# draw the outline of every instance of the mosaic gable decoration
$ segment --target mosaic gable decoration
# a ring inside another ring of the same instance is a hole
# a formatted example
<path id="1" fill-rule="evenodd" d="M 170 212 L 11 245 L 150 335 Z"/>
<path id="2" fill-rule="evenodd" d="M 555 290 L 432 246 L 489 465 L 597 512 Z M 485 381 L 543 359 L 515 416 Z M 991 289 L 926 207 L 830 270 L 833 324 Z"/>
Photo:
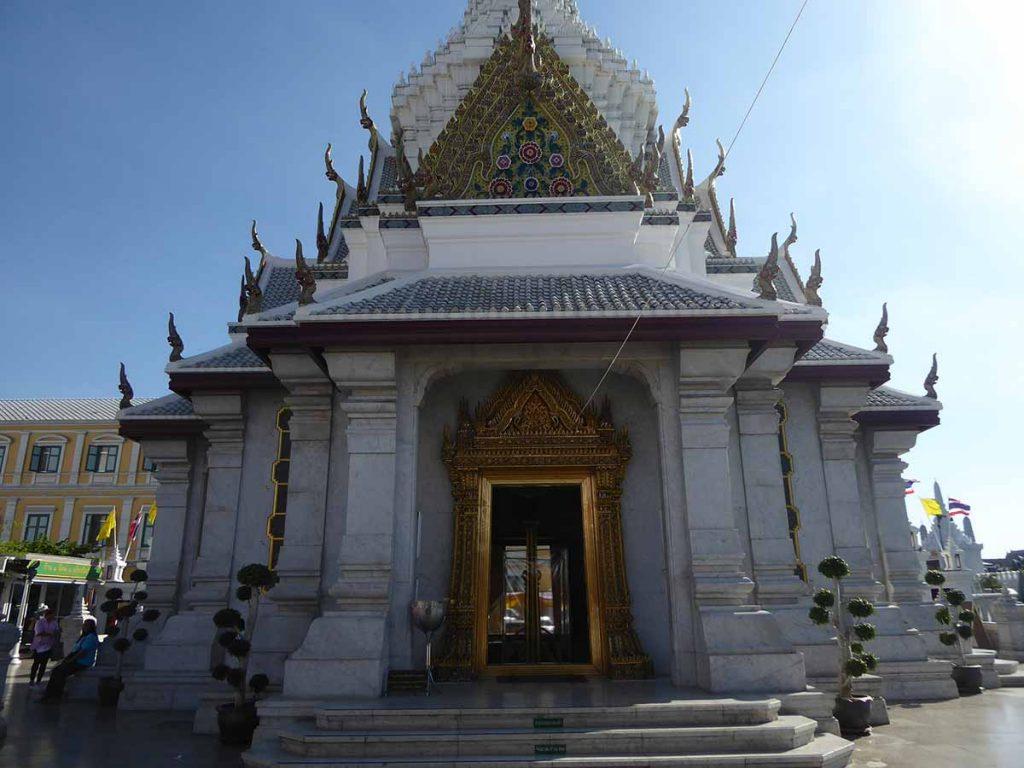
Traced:
<path id="1" fill-rule="evenodd" d="M 469 199 L 628 195 L 639 195 L 628 152 L 555 51 L 550 38 L 526 32 L 529 18 L 514 27 L 512 36 L 499 41 L 490 59 L 485 63 L 474 85 L 423 160 L 424 175 L 429 179 L 425 197 L 429 199 Z"/>

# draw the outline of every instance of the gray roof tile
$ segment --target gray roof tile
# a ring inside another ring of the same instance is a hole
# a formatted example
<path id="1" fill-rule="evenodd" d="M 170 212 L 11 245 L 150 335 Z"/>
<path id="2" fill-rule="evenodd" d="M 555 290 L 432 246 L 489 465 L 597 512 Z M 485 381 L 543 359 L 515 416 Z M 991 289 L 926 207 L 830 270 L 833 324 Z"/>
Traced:
<path id="1" fill-rule="evenodd" d="M 343 303 L 314 310 L 312 315 L 384 315 L 502 313 L 519 313 L 637 312 L 644 308 L 652 311 L 725 310 L 763 309 L 760 304 L 703 292 L 668 281 L 658 280 L 642 274 L 513 275 L 460 275 L 426 276 L 361 299 L 358 294 Z"/>
<path id="2" fill-rule="evenodd" d="M 300 288 L 296 279 L 294 266 L 290 267 L 284 266 L 272 266 L 267 281 L 263 289 L 262 311 L 267 311 L 297 301 L 300 293 Z"/>
<path id="3" fill-rule="evenodd" d="M 195 416 L 192 402 L 176 394 L 172 394 L 128 409 L 122 414 L 122 418 L 189 417 Z"/>
<path id="4" fill-rule="evenodd" d="M 926 408 L 932 410 L 939 410 L 939 405 L 937 401 L 926 397 L 913 395 L 888 387 L 880 387 L 868 393 L 867 408 Z"/>
<path id="5" fill-rule="evenodd" d="M 179 364 L 174 365 L 173 371 L 197 369 L 267 369 L 263 360 L 244 344 L 234 344 L 215 352 L 215 354 L 207 353 L 182 360 Z"/>
<path id="6" fill-rule="evenodd" d="M 36 421 L 55 422 L 114 422 L 118 416 L 120 398 L 54 398 L 43 399 L 0 400 L 0 422 L 31 422 Z M 135 398 L 134 403 L 141 405 L 151 402 L 153 398 Z"/>
<path id="7" fill-rule="evenodd" d="M 888 362 L 888 357 L 881 353 L 860 348 L 826 339 L 824 339 L 813 346 L 798 363 L 847 362 L 876 362 L 883 363 Z"/>

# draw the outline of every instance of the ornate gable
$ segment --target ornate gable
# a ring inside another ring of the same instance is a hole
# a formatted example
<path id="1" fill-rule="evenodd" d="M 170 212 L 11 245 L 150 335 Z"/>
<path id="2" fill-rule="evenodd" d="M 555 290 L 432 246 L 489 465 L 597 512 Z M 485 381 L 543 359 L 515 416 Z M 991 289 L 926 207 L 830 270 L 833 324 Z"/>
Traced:
<path id="1" fill-rule="evenodd" d="M 420 172 L 427 179 L 426 198 L 442 199 L 516 198 L 639 194 L 630 155 L 554 49 L 551 39 L 534 33 L 528 9 L 507 38 L 501 39 L 466 97 L 422 161 Z"/>

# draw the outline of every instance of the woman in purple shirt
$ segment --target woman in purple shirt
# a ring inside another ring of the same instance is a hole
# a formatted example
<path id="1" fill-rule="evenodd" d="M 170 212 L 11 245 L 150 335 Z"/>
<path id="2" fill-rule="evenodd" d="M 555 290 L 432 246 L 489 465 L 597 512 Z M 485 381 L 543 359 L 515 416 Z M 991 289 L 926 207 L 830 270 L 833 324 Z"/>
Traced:
<path id="1" fill-rule="evenodd" d="M 57 622 L 55 612 L 52 608 L 48 608 L 35 624 L 33 640 L 30 647 L 33 654 L 33 662 L 30 673 L 30 685 L 41 683 L 56 643 L 59 630 L 59 626 Z"/>

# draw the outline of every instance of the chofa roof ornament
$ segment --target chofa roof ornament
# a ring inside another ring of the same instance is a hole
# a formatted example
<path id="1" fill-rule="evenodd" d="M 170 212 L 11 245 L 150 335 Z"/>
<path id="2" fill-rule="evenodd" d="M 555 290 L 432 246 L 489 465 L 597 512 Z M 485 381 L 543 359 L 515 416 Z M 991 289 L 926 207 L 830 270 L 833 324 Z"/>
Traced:
<path id="1" fill-rule="evenodd" d="M 738 233 L 734 198 L 730 198 L 729 211 L 729 218 L 728 227 L 726 235 L 726 240 L 731 253 L 735 254 L 738 241 Z"/>
<path id="2" fill-rule="evenodd" d="M 873 338 L 875 342 L 875 351 L 887 354 L 889 350 L 886 339 L 889 332 L 887 303 L 883 303 L 882 314 L 878 325 L 874 333 Z"/>
<path id="3" fill-rule="evenodd" d="M 316 289 L 316 281 L 303 256 L 302 245 L 300 240 L 296 238 L 296 251 L 295 255 L 296 271 L 295 275 L 300 288 L 300 294 L 298 300 L 299 306 L 305 306 L 314 303 L 314 296 Z"/>
<path id="4" fill-rule="evenodd" d="M 169 358 L 169 362 L 176 362 L 181 360 L 184 349 L 184 343 L 176 328 L 174 313 L 170 311 L 168 322 L 168 332 L 167 341 L 171 348 L 171 352 Z"/>
<path id="5" fill-rule="evenodd" d="M 774 283 L 780 272 L 778 263 L 779 257 L 778 234 L 774 233 L 771 240 L 771 246 L 769 254 L 757 277 L 757 285 L 760 298 L 767 300 L 777 300 L 778 296 Z"/>
<path id="6" fill-rule="evenodd" d="M 134 396 L 134 392 L 126 374 L 125 364 L 121 361 L 119 369 L 119 384 L 118 389 L 122 396 L 118 408 L 123 409 L 132 407 L 132 399 Z"/>
<path id="7" fill-rule="evenodd" d="M 262 243 L 257 230 L 257 222 L 254 218 L 251 225 L 251 246 L 254 251 L 260 254 L 261 258 L 260 264 L 262 265 L 264 260 L 270 255 L 269 252 Z"/>
<path id="8" fill-rule="evenodd" d="M 819 294 L 819 290 L 823 284 L 822 271 L 821 252 L 818 248 L 815 253 L 815 258 L 810 275 L 806 283 L 805 296 L 808 304 L 820 307 L 822 306 L 822 301 Z"/>
<path id="9" fill-rule="evenodd" d="M 324 207 L 321 201 L 318 207 L 317 230 L 316 238 L 317 248 L 317 262 L 322 263 L 326 261 L 328 255 L 329 243 L 325 230 L 324 215 Z"/>
<path id="10" fill-rule="evenodd" d="M 935 387 L 939 380 L 938 369 L 937 354 L 933 354 L 932 365 L 930 370 L 925 380 L 924 385 L 927 397 L 933 399 L 939 399 Z"/>
<path id="11" fill-rule="evenodd" d="M 244 256 L 244 277 L 243 281 L 245 298 L 245 304 L 243 315 L 257 314 L 262 311 L 262 301 L 263 297 L 261 289 L 258 282 L 258 278 L 253 273 L 249 256 Z"/>
<path id="12" fill-rule="evenodd" d="M 532 0 L 519 0 L 519 19 L 513 30 L 520 43 L 519 55 L 521 59 L 521 67 L 518 83 L 521 89 L 526 92 L 532 92 L 538 90 L 544 80 L 538 65 L 537 46 L 534 30 Z"/>

